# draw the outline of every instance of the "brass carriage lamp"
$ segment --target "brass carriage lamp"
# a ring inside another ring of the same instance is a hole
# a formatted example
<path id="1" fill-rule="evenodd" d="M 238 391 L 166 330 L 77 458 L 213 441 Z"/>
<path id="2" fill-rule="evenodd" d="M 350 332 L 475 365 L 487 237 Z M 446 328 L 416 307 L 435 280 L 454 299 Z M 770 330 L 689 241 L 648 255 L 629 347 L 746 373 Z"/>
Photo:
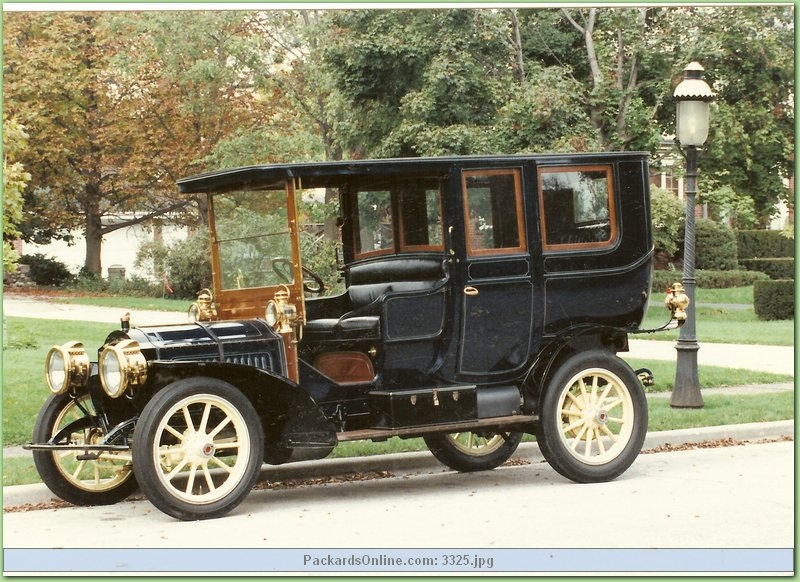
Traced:
<path id="1" fill-rule="evenodd" d="M 697 62 L 692 62 L 684 70 L 683 79 L 672 94 L 676 104 L 676 141 L 678 146 L 686 150 L 686 179 L 685 196 L 686 200 L 683 286 L 690 305 L 696 305 L 695 298 L 695 211 L 698 147 L 702 147 L 708 138 L 710 109 L 710 104 L 714 97 L 712 90 L 703 78 L 703 67 Z M 686 321 L 681 329 L 676 347 L 677 353 L 676 376 L 670 402 L 671 406 L 677 408 L 700 408 L 704 406 L 699 384 L 697 354 L 699 347 L 696 335 L 695 308 L 688 310 Z"/>

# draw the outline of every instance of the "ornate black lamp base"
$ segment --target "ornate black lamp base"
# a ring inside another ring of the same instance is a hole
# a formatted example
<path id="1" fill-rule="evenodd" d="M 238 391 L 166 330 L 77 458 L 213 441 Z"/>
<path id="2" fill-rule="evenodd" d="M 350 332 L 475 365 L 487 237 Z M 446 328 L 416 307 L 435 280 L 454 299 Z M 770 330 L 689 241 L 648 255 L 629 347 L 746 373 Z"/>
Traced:
<path id="1" fill-rule="evenodd" d="M 697 353 L 699 349 L 697 342 L 683 342 L 679 339 L 676 346 L 677 354 L 676 376 L 670 401 L 670 406 L 674 408 L 702 408 L 704 404 L 700 390 L 697 359 Z"/>

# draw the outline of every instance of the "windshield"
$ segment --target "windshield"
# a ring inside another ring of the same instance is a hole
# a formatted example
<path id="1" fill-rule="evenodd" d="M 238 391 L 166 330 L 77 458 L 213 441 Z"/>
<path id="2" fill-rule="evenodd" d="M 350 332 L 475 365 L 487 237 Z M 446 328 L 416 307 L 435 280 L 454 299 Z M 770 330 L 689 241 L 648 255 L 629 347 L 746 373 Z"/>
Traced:
<path id="1" fill-rule="evenodd" d="M 224 290 L 243 289 L 293 283 L 291 228 L 287 210 L 287 191 L 238 191 L 214 196 L 214 215 L 215 243 L 218 255 L 220 288 Z"/>

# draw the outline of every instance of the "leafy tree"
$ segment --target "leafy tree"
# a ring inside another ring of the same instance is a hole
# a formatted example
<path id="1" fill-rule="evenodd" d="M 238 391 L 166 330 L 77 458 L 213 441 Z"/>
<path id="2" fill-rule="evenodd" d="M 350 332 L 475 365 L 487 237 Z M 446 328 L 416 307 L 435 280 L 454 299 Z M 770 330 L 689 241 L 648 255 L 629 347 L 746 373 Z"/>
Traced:
<path id="1" fill-rule="evenodd" d="M 714 177 L 721 185 L 730 187 L 734 199 L 744 197 L 752 198 L 762 226 L 767 223 L 775 203 L 780 199 L 790 203 L 793 195 L 783 184 L 783 180 L 794 174 L 794 88 L 795 76 L 793 6 L 754 6 L 738 5 L 733 7 L 711 7 L 693 10 L 692 15 L 697 21 L 697 32 L 682 49 L 683 54 L 702 61 L 706 75 L 717 96 L 712 115 L 708 145 L 701 162 L 703 173 Z"/>
<path id="2" fill-rule="evenodd" d="M 149 192 L 137 187 L 123 171 L 123 160 L 133 157 L 134 145 L 131 137 L 137 129 L 126 123 L 119 106 L 121 95 L 107 73 L 110 45 L 107 26 L 109 16 L 97 13 L 43 12 L 4 12 L 4 103 L 7 111 L 25 125 L 32 137 L 21 159 L 32 174 L 26 201 L 26 221 L 20 229 L 26 239 L 47 240 L 53 236 L 67 238 L 70 230 L 82 227 L 86 240 L 85 271 L 97 274 L 101 272 L 100 251 L 103 236 L 116 229 L 143 221 L 155 214 L 163 212 L 164 208 L 114 224 L 104 223 L 104 218 L 139 209 L 143 199 Z"/>
<path id="3" fill-rule="evenodd" d="M 338 88 L 351 109 L 349 122 L 340 126 L 338 136 L 347 151 L 354 152 L 355 156 L 385 157 L 476 153 L 493 149 L 491 130 L 497 111 L 507 96 L 512 72 L 507 65 L 515 56 L 508 38 L 507 21 L 500 13 L 483 10 L 412 10 L 370 11 L 362 10 L 337 13 L 332 21 L 337 33 L 324 48 L 326 62 L 331 66 Z"/>
<path id="4" fill-rule="evenodd" d="M 26 146 L 28 136 L 23 127 L 13 120 L 3 117 L 3 267 L 6 272 L 14 272 L 19 257 L 10 242 L 22 235 L 17 226 L 23 219 L 23 192 L 31 176 L 20 162 L 16 161 L 17 157 Z"/>
<path id="5" fill-rule="evenodd" d="M 82 228 L 86 239 L 85 271 L 99 275 L 102 237 L 112 231 L 170 212 L 173 219 L 198 220 L 186 203 L 195 202 L 202 218 L 206 216 L 205 197 L 176 197 L 174 179 L 217 166 L 219 160 L 241 164 L 283 159 L 291 142 L 270 137 L 294 134 L 292 115 L 283 115 L 283 127 L 273 119 L 275 93 L 254 85 L 255 74 L 266 66 L 269 56 L 258 42 L 258 29 L 253 24 L 254 13 L 229 11 L 177 12 L 124 13 L 5 13 L 5 104 L 29 128 L 33 137 L 24 162 L 34 170 L 26 205 L 36 210 L 22 228 L 25 238 L 46 241 L 53 237 L 67 237 L 71 229 Z M 300 143 L 295 151 L 307 151 L 307 144 Z"/>

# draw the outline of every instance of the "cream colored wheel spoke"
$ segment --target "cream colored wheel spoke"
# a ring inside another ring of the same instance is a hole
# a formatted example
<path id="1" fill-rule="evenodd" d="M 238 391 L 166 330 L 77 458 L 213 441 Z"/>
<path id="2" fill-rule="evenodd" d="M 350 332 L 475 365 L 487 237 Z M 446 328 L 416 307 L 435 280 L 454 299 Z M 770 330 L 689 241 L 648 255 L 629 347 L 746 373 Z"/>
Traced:
<path id="1" fill-rule="evenodd" d="M 204 409 L 202 417 L 197 432 L 203 433 L 205 432 L 211 410 L 211 406 L 210 403 L 207 403 Z"/>
<path id="2" fill-rule="evenodd" d="M 232 467 L 223 462 L 220 458 L 216 457 L 212 458 L 210 462 L 215 463 L 218 467 L 224 470 L 229 473 L 232 471 Z"/>
<path id="3" fill-rule="evenodd" d="M 189 471 L 189 474 L 184 492 L 188 495 L 190 495 L 194 488 L 194 484 L 196 476 L 197 466 L 192 466 Z"/>
<path id="4" fill-rule="evenodd" d="M 172 426 L 168 425 L 165 427 L 167 431 L 181 441 L 183 440 L 183 435 L 176 430 L 175 430 Z"/>
<path id="5" fill-rule="evenodd" d="M 202 468 L 202 472 L 209 490 L 209 491 L 213 491 L 217 488 L 213 481 L 207 465 L 208 464 L 204 464 L 201 468 Z"/>
<path id="6" fill-rule="evenodd" d="M 231 422 L 231 418 L 230 417 L 226 417 L 208 436 L 212 438 L 218 434 L 222 430 Z"/>
<path id="7" fill-rule="evenodd" d="M 170 472 L 165 475 L 166 481 L 172 481 L 189 463 L 188 458 L 183 458 L 180 463 L 173 468 Z"/>

